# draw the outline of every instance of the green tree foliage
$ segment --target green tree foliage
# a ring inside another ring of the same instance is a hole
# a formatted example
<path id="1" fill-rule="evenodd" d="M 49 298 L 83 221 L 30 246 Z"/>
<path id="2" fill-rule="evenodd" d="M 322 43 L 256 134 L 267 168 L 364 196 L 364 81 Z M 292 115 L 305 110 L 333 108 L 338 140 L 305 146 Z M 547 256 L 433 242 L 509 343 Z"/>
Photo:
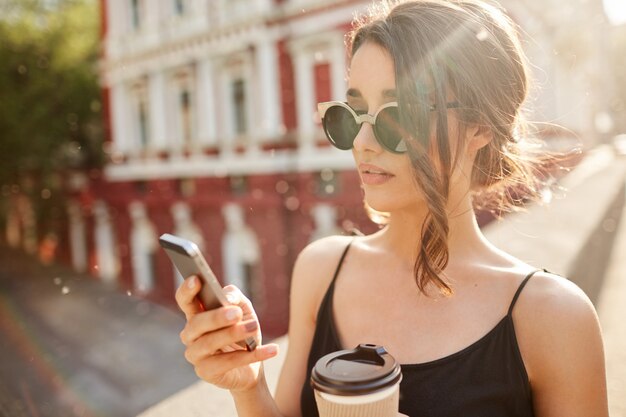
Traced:
<path id="1" fill-rule="evenodd" d="M 97 79 L 97 67 L 99 38 L 98 5 L 94 0 L 1 0 L 0 8 L 0 185 L 18 185 L 27 177 L 44 186 L 53 173 L 69 168 L 81 169 L 100 166 L 102 160 L 101 144 L 102 136 L 100 90 Z"/>

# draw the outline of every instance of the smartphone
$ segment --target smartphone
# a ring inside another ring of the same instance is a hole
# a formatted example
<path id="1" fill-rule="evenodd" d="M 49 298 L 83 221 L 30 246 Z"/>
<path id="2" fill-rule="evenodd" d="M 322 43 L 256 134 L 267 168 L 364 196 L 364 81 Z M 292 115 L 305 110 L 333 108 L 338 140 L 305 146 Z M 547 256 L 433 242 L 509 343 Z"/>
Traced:
<path id="1" fill-rule="evenodd" d="M 202 287 L 198 297 L 205 310 L 209 310 L 229 305 L 221 286 L 215 275 L 210 268 L 204 257 L 195 243 L 186 239 L 166 233 L 160 236 L 159 243 L 168 255 L 174 265 L 180 273 L 185 279 L 192 275 L 198 276 L 202 283 Z M 255 350 L 257 343 L 252 336 L 238 343 L 240 346 L 244 347 L 249 351 Z"/>

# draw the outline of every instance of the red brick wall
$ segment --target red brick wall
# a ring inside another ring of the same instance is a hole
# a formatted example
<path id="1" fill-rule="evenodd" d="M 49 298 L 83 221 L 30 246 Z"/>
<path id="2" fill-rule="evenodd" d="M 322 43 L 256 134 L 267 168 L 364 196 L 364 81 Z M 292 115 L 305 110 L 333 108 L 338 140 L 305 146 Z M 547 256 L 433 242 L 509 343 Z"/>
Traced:
<path id="1" fill-rule="evenodd" d="M 330 101 L 332 96 L 331 90 L 330 69 L 330 65 L 327 61 L 323 63 L 316 63 L 314 67 L 314 78 L 316 97 L 316 103 Z"/>
<path id="2" fill-rule="evenodd" d="M 280 80 L 280 95 L 282 115 L 284 125 L 287 132 L 296 129 L 297 122 L 296 119 L 296 91 L 294 79 L 294 73 L 292 60 L 286 46 L 288 40 L 282 39 L 277 44 L 279 64 Z"/>

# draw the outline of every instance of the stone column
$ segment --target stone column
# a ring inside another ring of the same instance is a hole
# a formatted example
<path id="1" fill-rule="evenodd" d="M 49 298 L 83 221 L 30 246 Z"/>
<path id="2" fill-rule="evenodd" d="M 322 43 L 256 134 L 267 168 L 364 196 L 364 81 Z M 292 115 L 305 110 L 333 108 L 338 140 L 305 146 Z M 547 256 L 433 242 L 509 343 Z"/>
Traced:
<path id="1" fill-rule="evenodd" d="M 197 104 L 197 140 L 203 146 L 207 145 L 210 146 L 216 145 L 217 141 L 217 128 L 216 123 L 217 119 L 216 115 L 214 78 L 213 63 L 211 57 L 205 57 L 197 63 L 197 90 L 196 102 Z"/>
<path id="2" fill-rule="evenodd" d="M 149 77 L 148 93 L 149 105 L 150 145 L 151 150 L 160 151 L 165 150 L 167 146 L 167 140 L 166 111 L 165 107 L 166 103 L 165 90 L 165 78 L 163 73 L 159 71 L 151 74 Z"/>
<path id="3" fill-rule="evenodd" d="M 342 230 L 337 225 L 337 211 L 335 207 L 325 203 L 317 203 L 311 210 L 311 215 L 313 218 L 315 224 L 315 228 L 310 239 L 311 242 L 327 236 L 342 234 Z"/>
<path id="4" fill-rule="evenodd" d="M 129 120 L 130 114 L 130 109 L 126 87 L 122 82 L 119 82 L 111 87 L 112 105 L 113 144 L 115 149 L 121 152 L 126 153 L 130 151 L 131 147 L 131 132 Z"/>
<path id="5" fill-rule="evenodd" d="M 273 0 L 255 0 L 256 13 L 261 14 L 263 14 L 271 10 Z"/>
<path id="6" fill-rule="evenodd" d="M 203 18 L 205 18 L 208 13 L 209 9 L 209 4 L 204 0 L 192 0 L 188 2 L 189 12 L 189 14 L 194 15 L 192 16 L 204 15 Z"/>
<path id="7" fill-rule="evenodd" d="M 228 72 L 228 68 L 223 65 L 220 65 L 219 76 L 218 74 L 220 93 L 220 121 L 223 128 L 220 133 L 219 142 L 220 152 L 220 156 L 226 158 L 230 158 L 234 152 L 235 133 L 234 120 L 232 97 L 232 78 Z"/>
<path id="8" fill-rule="evenodd" d="M 233 203 L 229 203 L 222 208 L 222 213 L 227 227 L 222 239 L 222 251 L 223 257 L 224 279 L 226 283 L 235 285 L 249 296 L 259 293 L 262 289 L 262 284 L 258 282 L 251 282 L 246 279 L 246 265 L 255 265 L 260 262 L 261 254 L 258 238 L 252 229 L 246 224 L 244 212 L 241 206 Z"/>
<path id="9" fill-rule="evenodd" d="M 338 41 L 333 44 L 330 51 L 329 58 L 331 66 L 331 89 L 332 100 L 345 101 L 345 97 L 347 86 L 346 77 L 347 73 L 346 64 L 347 66 L 345 50 L 342 37 L 340 37 Z"/>
<path id="10" fill-rule="evenodd" d="M 126 2 L 114 1 L 108 1 L 107 4 L 111 11 L 110 16 L 109 24 L 113 29 L 116 38 L 117 38 L 129 32 L 130 24 L 130 12 L 129 7 L 127 8 Z"/>
<path id="11" fill-rule="evenodd" d="M 133 269 L 133 278 L 136 290 L 142 293 L 150 292 L 155 287 L 155 278 L 153 274 L 154 268 L 152 255 L 156 250 L 156 246 L 157 238 L 156 229 L 152 224 L 149 219 L 144 205 L 140 202 L 135 201 L 129 205 L 129 212 L 132 222 L 132 227 L 130 235 L 131 251 L 131 262 Z"/>
<path id="12" fill-rule="evenodd" d="M 94 229 L 97 258 L 98 275 L 105 282 L 112 284 L 116 283 L 119 270 L 119 265 L 116 252 L 116 243 L 111 220 L 107 204 L 100 200 L 95 202 L 93 210 L 95 222 L 95 231 Z"/>
<path id="13" fill-rule="evenodd" d="M 271 39 L 264 39 L 256 45 L 256 62 L 258 70 L 258 80 L 259 82 L 257 106 L 259 110 L 258 126 L 260 130 L 259 132 L 262 139 L 275 139 L 280 133 L 280 129 L 282 122 L 281 104 L 279 98 L 279 82 L 278 57 L 276 49 L 276 45 Z"/>
<path id="14" fill-rule="evenodd" d="M 182 157 L 183 142 L 180 115 L 180 88 L 179 81 L 175 75 L 170 75 L 165 82 L 165 106 L 166 132 L 166 147 L 170 154 L 170 158 L 177 159 Z"/>
<path id="15" fill-rule="evenodd" d="M 245 90 L 246 104 L 245 108 L 247 125 L 247 130 L 245 134 L 245 145 L 247 154 L 256 155 L 260 152 L 260 142 L 264 137 L 264 129 L 261 125 L 261 121 L 263 112 L 260 108 L 263 92 L 261 92 L 263 82 L 260 76 L 253 67 L 254 62 L 253 57 L 246 53 L 243 70 L 243 77 L 245 84 Z"/>
<path id="16" fill-rule="evenodd" d="M 114 1 L 110 1 L 106 3 L 107 11 L 107 39 L 111 40 L 118 37 L 122 31 L 122 23 L 119 19 L 119 8 L 122 4 L 119 2 Z"/>
<path id="17" fill-rule="evenodd" d="M 160 10 L 159 10 L 161 2 L 146 1 L 143 5 L 144 19 L 144 24 L 145 28 L 152 32 L 158 30 L 158 25 Z"/>
<path id="18" fill-rule="evenodd" d="M 299 143 L 299 150 L 302 152 L 310 152 L 314 146 L 314 142 L 315 126 L 313 117 L 315 109 L 314 81 L 313 70 L 313 61 L 311 56 L 305 52 L 295 51 L 294 58 L 294 66 L 296 83 L 297 105 L 297 116 Z"/>

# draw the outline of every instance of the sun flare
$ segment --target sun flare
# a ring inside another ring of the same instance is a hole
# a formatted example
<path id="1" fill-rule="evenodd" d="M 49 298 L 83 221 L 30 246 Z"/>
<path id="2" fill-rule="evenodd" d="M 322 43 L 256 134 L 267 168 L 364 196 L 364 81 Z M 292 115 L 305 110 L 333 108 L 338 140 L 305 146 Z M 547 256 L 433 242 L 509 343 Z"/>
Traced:
<path id="1" fill-rule="evenodd" d="M 626 0 L 604 0 L 604 8 L 608 18 L 611 23 L 615 25 L 626 24 Z"/>

